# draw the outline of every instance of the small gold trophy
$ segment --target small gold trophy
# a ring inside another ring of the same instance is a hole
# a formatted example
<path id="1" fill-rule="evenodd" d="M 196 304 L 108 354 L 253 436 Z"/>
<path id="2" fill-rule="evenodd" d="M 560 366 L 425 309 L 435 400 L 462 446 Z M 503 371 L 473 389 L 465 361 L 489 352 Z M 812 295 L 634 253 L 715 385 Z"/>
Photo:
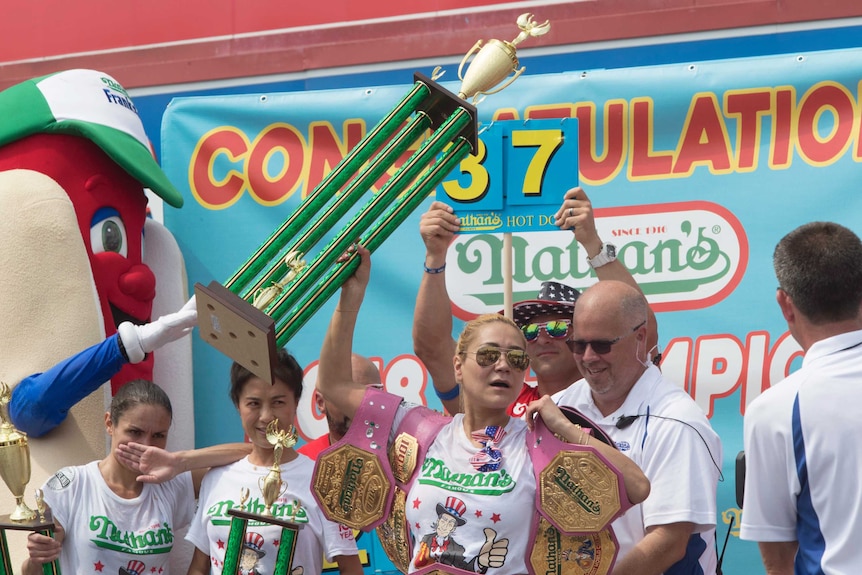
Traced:
<path id="1" fill-rule="evenodd" d="M 16 509 L 10 514 L 0 516 L 0 575 L 12 575 L 11 563 L 6 535 L 6 530 L 32 531 L 53 537 L 54 525 L 49 511 L 45 509 L 40 489 L 36 489 L 38 514 L 29 508 L 24 501 L 24 493 L 31 476 L 30 451 L 26 434 L 13 427 L 9 414 L 10 388 L 5 382 L 0 381 L 0 475 L 16 500 Z M 55 561 L 43 565 L 43 574 L 59 575 L 59 563 Z"/>
<path id="2" fill-rule="evenodd" d="M 281 479 L 280 462 L 283 449 L 292 447 L 296 444 L 297 438 L 295 428 L 291 425 L 290 431 L 278 430 L 278 420 L 274 419 L 267 425 L 266 436 L 268 441 L 274 448 L 274 462 L 267 474 L 258 481 L 264 499 L 265 507 L 262 516 L 272 516 L 271 508 L 276 499 L 282 495 L 287 487 L 287 483 Z"/>
<path id="3" fill-rule="evenodd" d="M 540 36 L 548 32 L 550 28 L 549 20 L 539 24 L 534 21 L 532 14 L 526 13 L 519 16 L 517 24 L 521 31 L 516 38 L 509 42 L 493 39 L 483 46 L 484 41 L 480 40 L 464 55 L 457 74 L 462 82 L 458 96 L 465 99 L 472 98 L 474 106 L 482 101 L 486 95 L 496 93 L 507 87 L 524 72 L 525 67 L 518 68 L 519 64 L 516 52 L 516 45 L 528 38 Z M 472 54 L 476 54 L 464 75 L 461 71 Z M 506 83 L 496 88 L 511 72 L 516 72 Z"/>
<path id="4" fill-rule="evenodd" d="M 292 425 L 288 431 L 280 430 L 277 418 L 268 424 L 266 432 L 267 441 L 274 447 L 274 461 L 267 473 L 259 479 L 259 485 L 265 506 L 264 510 L 259 514 L 248 512 L 246 505 L 249 499 L 249 488 L 242 488 L 240 496 L 240 509 L 230 509 L 227 514 L 231 516 L 231 524 L 222 572 L 227 573 L 236 573 L 239 564 L 250 521 L 254 525 L 266 524 L 280 526 L 282 530 L 277 552 L 273 575 L 289 575 L 292 567 L 292 559 L 296 544 L 296 538 L 302 526 L 293 522 L 274 517 L 272 511 L 273 504 L 287 490 L 287 483 L 281 477 L 280 464 L 283 450 L 295 446 L 297 438 L 295 429 Z M 300 502 L 294 501 L 291 519 L 296 519 Z M 249 502 L 248 507 L 253 507 Z"/>

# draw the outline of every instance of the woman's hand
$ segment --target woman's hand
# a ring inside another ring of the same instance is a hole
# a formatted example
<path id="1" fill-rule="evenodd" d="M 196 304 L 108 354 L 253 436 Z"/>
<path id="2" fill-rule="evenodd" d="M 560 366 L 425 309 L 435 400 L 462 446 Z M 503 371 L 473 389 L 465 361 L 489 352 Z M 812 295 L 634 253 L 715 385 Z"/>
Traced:
<path id="1" fill-rule="evenodd" d="M 124 465 L 141 473 L 136 479 L 143 483 L 162 483 L 171 479 L 185 470 L 179 457 L 175 454 L 154 446 L 148 446 L 132 442 L 118 444 L 116 455 L 118 460 Z"/>
<path id="2" fill-rule="evenodd" d="M 53 538 L 36 532 L 31 532 L 27 538 L 27 548 L 30 562 L 40 565 L 53 561 L 59 558 L 65 533 L 61 525 L 56 524 L 55 530 L 55 534 Z"/>
<path id="3" fill-rule="evenodd" d="M 534 429 L 534 417 L 538 413 L 549 430 L 569 440 L 570 443 L 579 443 L 593 448 L 603 455 L 614 466 L 622 473 L 627 493 L 630 503 L 637 504 L 643 501 L 648 496 L 650 489 L 649 481 L 640 468 L 628 457 L 615 448 L 595 439 L 570 421 L 555 403 L 546 395 L 541 398 L 530 403 L 527 408 L 525 418 L 529 429 Z"/>

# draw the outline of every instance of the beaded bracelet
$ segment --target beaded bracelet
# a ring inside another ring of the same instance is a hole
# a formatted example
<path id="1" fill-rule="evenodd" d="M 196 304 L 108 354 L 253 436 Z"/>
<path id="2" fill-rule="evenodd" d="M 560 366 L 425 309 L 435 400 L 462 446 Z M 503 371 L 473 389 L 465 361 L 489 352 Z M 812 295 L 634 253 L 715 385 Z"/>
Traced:
<path id="1" fill-rule="evenodd" d="M 441 392 L 435 388 L 435 392 L 438 398 L 445 401 L 454 399 L 458 397 L 460 393 L 460 384 L 456 384 L 453 388 L 445 392 Z"/>
<path id="2" fill-rule="evenodd" d="M 446 266 L 445 262 L 441 267 L 435 268 L 430 268 L 426 265 L 424 265 L 424 270 L 426 273 L 433 274 L 437 274 L 441 273 L 445 270 Z"/>

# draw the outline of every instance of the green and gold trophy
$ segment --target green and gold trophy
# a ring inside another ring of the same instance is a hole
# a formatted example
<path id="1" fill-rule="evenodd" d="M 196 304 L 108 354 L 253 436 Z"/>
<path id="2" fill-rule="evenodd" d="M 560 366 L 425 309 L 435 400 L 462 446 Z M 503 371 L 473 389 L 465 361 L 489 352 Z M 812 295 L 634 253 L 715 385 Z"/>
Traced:
<path id="1" fill-rule="evenodd" d="M 16 500 L 16 507 L 10 514 L 0 515 L 0 575 L 13 575 L 6 530 L 30 531 L 53 537 L 54 531 L 54 524 L 49 511 L 45 508 L 41 490 L 36 489 L 36 505 L 38 512 L 31 510 L 24 501 L 24 493 L 31 474 L 29 443 L 26 434 L 13 427 L 9 413 L 10 389 L 5 382 L 0 382 L 0 475 Z M 43 574 L 48 575 L 55 574 L 59 575 L 60 571 L 58 561 L 43 564 Z"/>
<path id="2" fill-rule="evenodd" d="M 246 542 L 249 523 L 253 525 L 267 524 L 281 527 L 281 532 L 273 575 L 289 575 L 292 568 L 292 560 L 296 545 L 296 538 L 302 525 L 273 515 L 272 510 L 273 505 L 286 490 L 288 484 L 281 478 L 280 463 L 282 454 L 284 449 L 293 447 L 298 439 L 293 425 L 289 431 L 280 430 L 276 419 L 268 423 L 266 436 L 268 441 L 274 447 L 274 459 L 272 465 L 266 474 L 259 479 L 259 486 L 264 503 L 264 508 L 261 513 L 254 513 L 247 509 L 246 503 L 249 499 L 249 489 L 243 488 L 240 499 L 240 509 L 232 509 L 227 512 L 231 517 L 231 525 L 229 533 L 222 572 L 228 574 L 237 572 Z M 295 519 L 301 510 L 300 502 L 294 501 L 291 507 L 290 519 Z"/>
<path id="3" fill-rule="evenodd" d="M 478 126 L 476 108 L 466 100 L 501 90 L 520 74 L 515 45 L 529 37 L 546 33 L 550 24 L 536 24 L 529 13 L 518 18 L 520 33 L 512 42 L 490 40 L 487 44 L 477 43 L 464 57 L 458 75 L 474 52 L 457 96 L 441 86 L 433 79 L 416 72 L 413 87 L 397 106 L 325 177 L 294 212 L 224 284 L 195 285 L 201 338 L 271 384 L 276 347 L 283 347 L 352 274 L 360 262 L 355 252 L 342 261 L 341 257 L 356 241 L 373 252 L 468 154 L 478 150 Z M 395 164 L 412 147 L 419 147 L 314 258 L 306 260 L 308 253 Z M 495 88 L 514 72 L 513 76 L 505 85 Z"/>

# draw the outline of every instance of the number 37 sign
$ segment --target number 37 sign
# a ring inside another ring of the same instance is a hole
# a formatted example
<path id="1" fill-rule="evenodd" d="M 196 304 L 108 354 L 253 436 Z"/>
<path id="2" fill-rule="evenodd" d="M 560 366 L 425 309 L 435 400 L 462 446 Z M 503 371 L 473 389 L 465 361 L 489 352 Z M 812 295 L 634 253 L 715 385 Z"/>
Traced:
<path id="1" fill-rule="evenodd" d="M 446 181 L 441 182 L 437 197 L 451 205 L 461 220 L 461 233 L 544 231 L 554 229 L 553 216 L 561 204 L 565 191 L 577 185 L 578 170 L 577 159 L 577 119 L 544 119 L 523 121 L 496 121 L 480 134 L 478 154 L 466 157 Z"/>

